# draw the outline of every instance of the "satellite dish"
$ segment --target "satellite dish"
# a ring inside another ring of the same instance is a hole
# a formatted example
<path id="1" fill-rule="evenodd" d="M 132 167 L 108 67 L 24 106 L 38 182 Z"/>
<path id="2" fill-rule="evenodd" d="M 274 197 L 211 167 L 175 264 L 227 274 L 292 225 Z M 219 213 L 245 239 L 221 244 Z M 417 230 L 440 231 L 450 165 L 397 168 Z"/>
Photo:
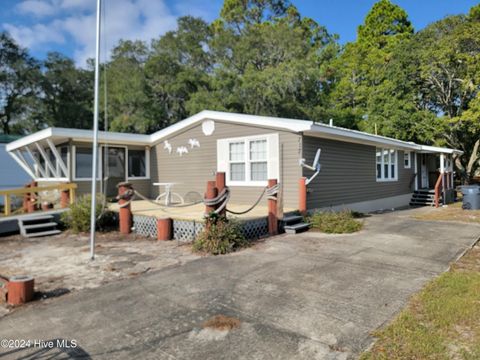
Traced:
<path id="1" fill-rule="evenodd" d="M 305 163 L 305 159 L 301 159 L 300 161 L 300 165 L 305 168 L 315 172 L 311 177 L 306 180 L 306 185 L 308 185 L 319 173 L 321 169 L 321 165 L 319 162 L 321 153 L 321 149 L 319 148 L 316 153 L 313 163 L 311 166 Z"/>

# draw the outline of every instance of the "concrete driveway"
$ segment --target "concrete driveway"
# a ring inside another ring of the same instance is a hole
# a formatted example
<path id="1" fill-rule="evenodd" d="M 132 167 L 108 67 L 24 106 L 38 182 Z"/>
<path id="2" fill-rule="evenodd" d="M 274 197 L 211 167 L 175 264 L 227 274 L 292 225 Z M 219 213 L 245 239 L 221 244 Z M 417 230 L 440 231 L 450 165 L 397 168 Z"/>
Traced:
<path id="1" fill-rule="evenodd" d="M 115 282 L 98 289 L 80 291 L 45 303 L 31 305 L 0 319 L 0 339 L 61 339 L 76 340 L 78 347 L 73 349 L 25 349 L 16 351 L 1 349 L 5 358 L 56 354 L 59 358 L 130 359 L 339 359 L 354 358 L 373 341 L 370 332 L 388 321 L 405 305 L 408 298 L 429 280 L 441 272 L 480 236 L 480 226 L 441 222 L 423 222 L 410 219 L 411 210 L 367 217 L 365 231 L 351 235 L 327 235 L 311 232 L 295 236 L 278 236 L 247 250 L 229 256 L 207 257 L 132 279 Z M 201 327 L 206 320 L 219 313 L 241 320 L 241 326 L 228 332 Z"/>

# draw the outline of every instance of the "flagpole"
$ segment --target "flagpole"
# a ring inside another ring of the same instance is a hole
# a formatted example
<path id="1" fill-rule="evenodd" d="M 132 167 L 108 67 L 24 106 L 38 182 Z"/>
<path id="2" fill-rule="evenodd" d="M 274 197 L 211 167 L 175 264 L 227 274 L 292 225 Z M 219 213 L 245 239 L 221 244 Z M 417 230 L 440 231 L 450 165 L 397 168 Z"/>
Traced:
<path id="1" fill-rule="evenodd" d="M 90 239 L 90 255 L 92 261 L 95 257 L 95 241 L 96 219 L 96 197 L 98 161 L 98 129 L 99 95 L 99 72 L 100 52 L 101 12 L 101 0 L 97 0 L 96 29 L 96 43 L 95 66 L 94 100 L 94 113 L 93 134 L 92 169 L 91 201 Z"/>

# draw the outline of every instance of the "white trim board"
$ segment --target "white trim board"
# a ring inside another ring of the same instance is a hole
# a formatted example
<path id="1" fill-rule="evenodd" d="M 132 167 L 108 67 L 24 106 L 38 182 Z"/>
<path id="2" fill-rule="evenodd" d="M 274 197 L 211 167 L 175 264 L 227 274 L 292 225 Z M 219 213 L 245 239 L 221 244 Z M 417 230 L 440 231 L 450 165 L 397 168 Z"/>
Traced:
<path id="1" fill-rule="evenodd" d="M 103 143 L 130 145 L 146 145 L 153 146 L 177 132 L 206 120 L 211 120 L 229 123 L 241 124 L 300 133 L 310 136 L 315 136 L 347 142 L 360 143 L 375 146 L 388 146 L 400 149 L 450 154 L 463 154 L 459 150 L 422 145 L 358 131 L 352 130 L 315 122 L 310 120 L 302 120 L 222 112 L 205 110 L 166 128 L 149 135 L 108 132 L 99 132 L 99 141 Z M 22 138 L 7 144 L 6 151 L 11 151 L 48 138 L 61 140 L 70 139 L 77 141 L 92 141 L 93 132 L 88 130 L 57 128 L 48 128 Z"/>

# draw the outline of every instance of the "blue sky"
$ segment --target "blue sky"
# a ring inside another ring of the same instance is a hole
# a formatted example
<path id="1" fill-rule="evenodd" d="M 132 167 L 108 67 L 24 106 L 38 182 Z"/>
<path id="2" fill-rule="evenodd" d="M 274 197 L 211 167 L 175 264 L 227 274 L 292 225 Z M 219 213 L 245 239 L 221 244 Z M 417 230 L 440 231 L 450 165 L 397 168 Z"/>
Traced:
<path id="1" fill-rule="evenodd" d="M 7 31 L 23 46 L 28 48 L 35 57 L 43 58 L 48 51 L 59 51 L 75 59 L 77 65 L 84 66 L 86 59 L 93 56 L 95 40 L 95 8 L 96 0 L 2 0 L 2 10 L 0 14 L 0 27 Z M 149 40 L 175 28 L 176 17 L 184 15 L 200 16 L 209 22 L 218 16 L 223 0 L 103 0 L 106 8 L 104 48 L 109 49 L 121 38 Z M 370 0 L 291 0 L 298 7 L 302 15 L 311 17 L 324 26 L 332 33 L 338 33 L 342 43 L 355 39 L 357 26 L 362 23 L 365 16 L 375 1 Z M 447 15 L 465 13 L 479 1 L 472 0 L 392 0 L 407 11 L 416 31 L 430 23 Z"/>

